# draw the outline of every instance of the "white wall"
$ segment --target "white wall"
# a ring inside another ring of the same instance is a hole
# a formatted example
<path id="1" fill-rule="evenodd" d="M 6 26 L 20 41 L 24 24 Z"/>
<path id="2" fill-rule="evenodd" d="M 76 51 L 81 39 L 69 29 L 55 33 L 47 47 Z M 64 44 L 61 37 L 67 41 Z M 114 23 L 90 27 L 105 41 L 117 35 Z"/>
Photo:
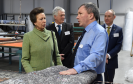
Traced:
<path id="1" fill-rule="evenodd" d="M 115 12 L 116 10 L 116 13 L 127 13 L 128 10 L 131 9 L 133 10 L 133 0 L 113 0 L 113 4 L 112 8 Z"/>
<path id="2" fill-rule="evenodd" d="M 4 0 L 4 13 L 19 13 L 20 11 L 20 0 Z M 21 12 L 24 13 L 29 13 L 29 11 L 33 9 L 33 0 L 21 0 Z"/>
<path id="3" fill-rule="evenodd" d="M 78 7 L 82 4 L 86 2 L 92 2 L 96 4 L 97 6 L 97 0 L 70 0 L 71 6 L 70 4 L 71 8 L 70 6 L 71 9 L 71 13 L 77 13 L 78 9 Z M 104 13 L 106 10 L 110 8 L 110 0 L 99 0 L 99 5 L 100 13 Z M 104 5 L 103 6 L 103 4 L 104 4 Z"/>
<path id="4" fill-rule="evenodd" d="M 132 10 L 133 12 L 133 7 L 132 3 L 133 5 L 133 0 L 113 0 L 113 2 L 112 9 L 116 12 L 117 16 L 115 20 L 114 19 L 114 23 L 123 28 L 124 28 L 125 23 L 125 19 L 126 13 L 130 10 Z M 120 15 L 121 14 L 123 15 Z"/>
<path id="5" fill-rule="evenodd" d="M 21 0 L 21 12 L 24 13 L 28 13 L 34 8 L 32 7 L 43 7 L 45 11 L 47 20 L 47 24 L 51 23 L 53 20 L 52 13 L 54 0 L 35 0 L 35 5 L 36 6 L 33 6 L 33 2 L 34 0 Z M 116 16 L 117 16 L 115 20 L 114 19 L 114 23 L 121 27 L 124 27 L 125 15 L 124 15 L 129 9 L 132 10 L 133 10 L 133 4 L 132 6 L 133 0 L 112 0 L 113 2 L 112 9 L 116 12 Z M 71 14 L 70 19 L 70 23 L 77 23 L 77 19 L 76 19 L 78 8 L 80 5 L 86 2 L 92 2 L 96 4 L 97 4 L 97 0 L 70 0 L 70 9 L 71 7 L 70 12 Z M 19 13 L 20 11 L 20 0 L 4 0 L 4 13 Z M 104 14 L 106 10 L 110 9 L 110 0 L 99 0 L 100 17 L 101 21 L 104 21 L 104 17 L 103 13 Z M 55 0 L 55 2 L 54 6 L 60 6 L 64 8 L 64 3 L 65 5 L 64 1 L 66 0 Z M 118 13 L 123 13 L 119 15 Z"/>
<path id="6" fill-rule="evenodd" d="M 31 10 L 35 7 L 40 7 L 44 8 L 45 13 L 46 15 L 47 21 L 47 25 L 53 21 L 52 12 L 52 11 L 54 7 L 53 8 L 53 3 L 54 3 L 54 6 L 60 6 L 64 8 L 64 0 L 55 0 L 55 3 L 52 1 L 54 0 L 35 0 L 35 5 L 32 4 L 34 4 L 34 0 L 21 0 L 21 13 L 25 13 L 29 14 Z M 20 13 L 20 0 L 4 0 L 4 13 Z M 17 20 L 18 15 L 14 18 Z M 10 17 L 7 19 L 12 19 Z"/>
<path id="7" fill-rule="evenodd" d="M 116 24 L 121 27 L 123 28 L 125 23 L 125 15 L 129 9 L 129 7 L 132 11 L 133 9 L 133 4 L 132 6 L 133 0 L 113 0 L 112 7 L 112 8 L 116 13 L 116 19 L 114 20 L 114 24 Z M 83 3 L 91 1 L 92 2 L 96 4 L 97 4 L 97 0 L 71 0 L 71 18 L 70 19 L 72 20 L 70 20 L 72 24 L 74 23 L 78 23 L 77 18 L 76 20 L 77 15 L 78 7 Z M 105 11 L 110 9 L 110 0 L 99 0 L 99 4 L 100 16 L 100 20 L 103 21 L 104 21 L 104 15 Z"/>
<path id="8" fill-rule="evenodd" d="M 97 0 L 71 0 L 70 4 L 71 3 L 70 7 L 71 5 L 70 9 L 71 8 L 70 12 L 71 10 L 71 16 L 70 20 L 72 24 L 74 23 L 78 23 L 77 18 L 76 20 L 77 14 L 77 12 L 80 5 L 87 2 L 92 2 L 96 4 L 97 6 Z M 110 9 L 110 0 L 99 0 L 99 7 L 100 13 L 104 13 L 106 10 Z M 103 18 L 99 18 L 101 19 L 102 22 L 103 20 Z M 104 5 L 103 6 L 103 4 L 104 4 Z M 101 16 L 102 16 L 102 15 L 101 14 Z"/>
<path id="9" fill-rule="evenodd" d="M 4 0 L 4 12 L 7 13 L 19 13 L 20 11 L 20 0 Z M 35 0 L 35 8 L 36 7 L 40 7 L 44 8 L 46 13 L 52 13 L 52 9 L 54 8 L 53 5 L 53 0 Z M 33 7 L 33 2 L 34 0 L 21 0 L 21 12 L 24 13 L 28 13 L 32 10 L 34 6 Z M 64 4 L 63 1 L 65 0 L 55 0 L 55 6 L 60 6 L 64 8 Z"/>

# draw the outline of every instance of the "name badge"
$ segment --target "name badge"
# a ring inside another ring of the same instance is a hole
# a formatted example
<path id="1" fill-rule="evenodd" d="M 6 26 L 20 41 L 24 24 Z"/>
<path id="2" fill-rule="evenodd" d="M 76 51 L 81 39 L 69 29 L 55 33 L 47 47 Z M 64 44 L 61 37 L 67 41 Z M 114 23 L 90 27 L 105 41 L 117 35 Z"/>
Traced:
<path id="1" fill-rule="evenodd" d="M 79 47 L 82 48 L 83 48 L 83 45 L 81 43 Z"/>
<path id="2" fill-rule="evenodd" d="M 66 34 L 64 35 L 70 35 L 70 31 L 63 32 Z"/>
<path id="3" fill-rule="evenodd" d="M 119 33 L 114 33 L 114 35 L 113 33 L 114 37 L 119 37 Z"/>

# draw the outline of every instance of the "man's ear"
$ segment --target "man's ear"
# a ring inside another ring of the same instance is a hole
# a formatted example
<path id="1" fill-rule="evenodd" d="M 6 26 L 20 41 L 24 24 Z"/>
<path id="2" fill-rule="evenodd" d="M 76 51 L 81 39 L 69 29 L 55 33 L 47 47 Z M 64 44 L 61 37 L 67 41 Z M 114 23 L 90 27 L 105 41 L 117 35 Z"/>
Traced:
<path id="1" fill-rule="evenodd" d="M 114 15 L 114 20 L 116 17 L 116 15 Z"/>
<path id="2" fill-rule="evenodd" d="M 54 19 L 56 19 L 56 15 L 54 15 Z"/>
<path id="3" fill-rule="evenodd" d="M 94 15 L 95 14 L 91 13 L 89 15 L 90 20 L 94 19 Z"/>

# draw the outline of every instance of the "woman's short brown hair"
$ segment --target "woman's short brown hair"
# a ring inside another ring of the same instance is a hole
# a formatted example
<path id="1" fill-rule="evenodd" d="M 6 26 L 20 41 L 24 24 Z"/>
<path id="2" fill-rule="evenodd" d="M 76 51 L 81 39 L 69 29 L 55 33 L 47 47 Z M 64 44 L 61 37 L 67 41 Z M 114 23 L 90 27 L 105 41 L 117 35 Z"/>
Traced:
<path id="1" fill-rule="evenodd" d="M 36 7 L 38 8 L 34 8 L 30 13 L 30 19 L 34 26 L 36 26 L 34 24 L 37 20 L 36 15 L 41 14 L 39 13 L 44 13 L 44 9 L 40 7 Z"/>

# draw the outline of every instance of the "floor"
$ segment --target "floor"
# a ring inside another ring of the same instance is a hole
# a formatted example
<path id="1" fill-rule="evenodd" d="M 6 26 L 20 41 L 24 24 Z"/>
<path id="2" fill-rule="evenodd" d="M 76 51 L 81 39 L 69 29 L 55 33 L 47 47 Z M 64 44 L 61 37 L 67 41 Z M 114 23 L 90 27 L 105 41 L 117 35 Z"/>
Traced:
<path id="1" fill-rule="evenodd" d="M 115 79 L 114 77 L 114 83 L 128 84 L 133 84 L 133 83 L 130 83 L 124 80 L 126 79 L 124 78 L 127 71 L 129 71 L 129 68 L 130 70 L 133 66 L 133 57 L 130 56 L 130 52 L 129 51 L 125 51 L 121 50 L 118 57 L 118 67 L 120 68 L 116 69 Z M 132 73 L 132 75 L 133 75 L 133 74 Z"/>
<path id="2" fill-rule="evenodd" d="M 2 55 L 0 52 L 0 82 L 1 82 L 5 80 L 9 80 L 7 79 L 13 78 L 19 76 L 23 74 L 25 74 L 25 72 L 23 68 L 22 69 L 22 73 L 19 73 L 19 63 L 18 59 L 19 61 L 19 56 L 13 56 L 12 59 L 12 64 L 9 64 L 9 57 L 3 59 L 3 57 L 1 60 Z M 19 49 L 14 49 L 11 51 L 15 52 Z M 9 54 L 5 54 L 4 56 L 9 56 Z M 8 51 L 8 49 L 6 48 L 3 50 Z"/>
<path id="3" fill-rule="evenodd" d="M 133 57 L 130 56 L 130 52 L 129 51 L 125 51 L 121 50 L 118 57 L 119 61 L 119 67 L 120 68 L 116 69 L 116 72 L 114 80 L 114 84 L 133 84 L 126 81 L 125 82 L 125 77 L 124 79 L 126 72 L 127 71 L 133 67 L 133 62 L 132 64 L 133 60 Z M 13 62 L 11 66 L 9 63 L 8 58 L 4 59 L 0 59 L 0 70 L 5 70 L 10 72 L 10 70 L 14 72 L 13 73 L 15 72 L 18 73 L 18 61 L 19 57 L 18 56 L 14 56 L 13 58 Z M 18 76 L 18 75 L 19 74 L 15 75 Z M 0 56 L 1 58 L 1 53 Z M 24 68 L 23 71 L 24 73 Z M 19 75 L 21 75 L 20 73 Z"/>

